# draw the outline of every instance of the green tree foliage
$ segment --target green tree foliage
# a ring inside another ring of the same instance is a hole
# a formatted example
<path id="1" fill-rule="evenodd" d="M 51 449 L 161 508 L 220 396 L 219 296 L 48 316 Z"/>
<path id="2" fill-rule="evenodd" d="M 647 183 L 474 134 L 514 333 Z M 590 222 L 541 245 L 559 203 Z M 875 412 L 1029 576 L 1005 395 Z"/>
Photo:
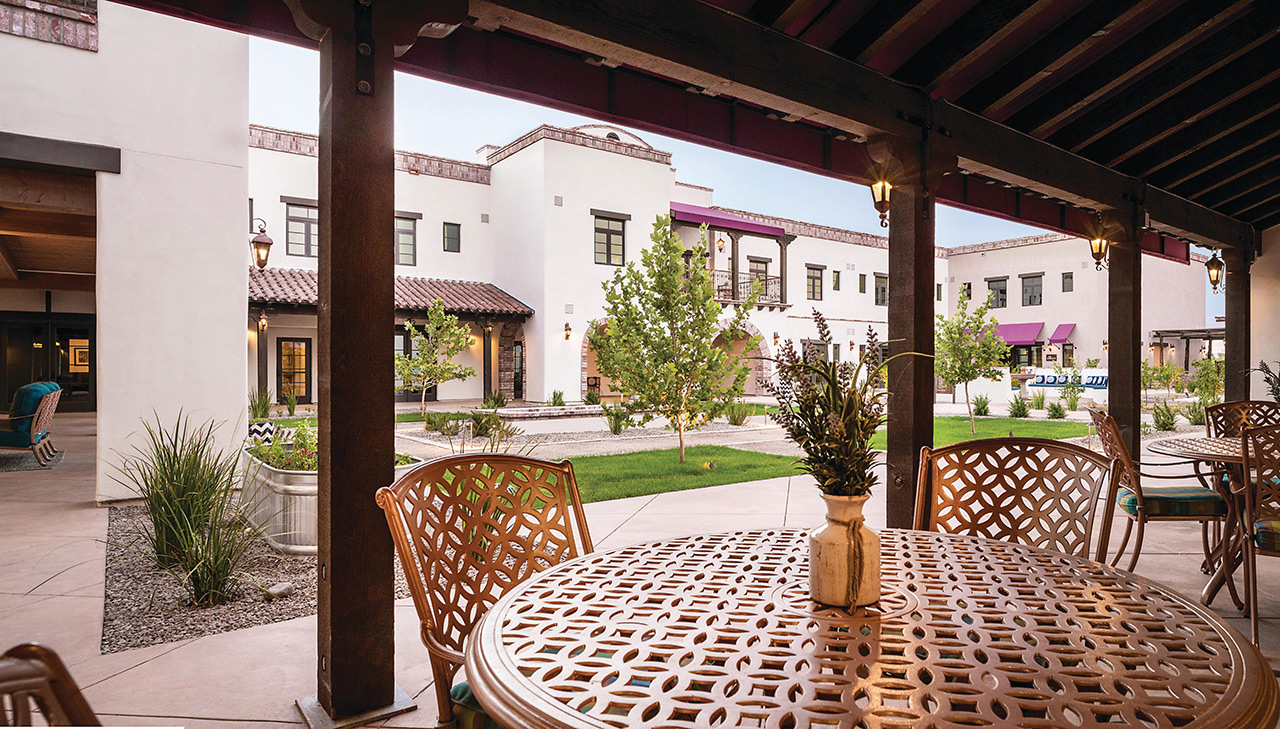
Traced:
<path id="1" fill-rule="evenodd" d="M 459 324 L 456 316 L 446 313 L 442 300 L 438 299 L 432 303 L 420 328 L 411 320 L 404 325 L 410 337 L 412 354 L 407 355 L 399 353 L 395 354 L 395 370 L 400 383 L 398 389 L 421 392 L 421 411 L 425 420 L 426 390 L 441 383 L 456 380 L 463 380 L 476 375 L 474 368 L 453 363 L 453 358 L 468 347 L 470 335 L 469 329 Z"/>
<path id="2" fill-rule="evenodd" d="M 972 433 L 977 433 L 969 393 L 969 383 L 980 378 L 999 380 L 1003 375 L 1003 364 L 1007 357 L 1009 347 L 997 333 L 997 321 L 988 313 L 995 294 L 989 293 L 986 301 L 970 312 L 968 291 L 962 288 L 955 314 L 951 317 L 937 316 L 935 343 L 935 375 L 950 387 L 963 383 Z"/>
<path id="3" fill-rule="evenodd" d="M 679 462 L 685 461 L 685 432 L 702 426 L 722 412 L 725 406 L 743 394 L 750 368 L 713 343 L 720 335 L 727 341 L 748 339 L 744 351 L 756 349 L 759 337 L 748 337 L 742 328 L 760 292 L 756 283 L 746 301 L 734 309 L 727 327 L 720 327 L 721 306 L 715 302 L 712 279 L 706 265 L 706 231 L 686 262 L 684 245 L 672 230 L 670 217 L 659 216 L 654 224 L 651 247 L 642 251 L 640 263 L 632 261 L 605 284 L 607 326 L 592 327 L 588 334 L 589 345 L 596 351 L 598 372 L 610 379 L 613 388 L 622 394 L 628 410 L 637 414 L 643 424 L 660 415 L 679 435 Z"/>
<path id="4" fill-rule="evenodd" d="M 1167 361 L 1154 369 L 1155 384 L 1166 388 L 1166 398 L 1171 398 L 1174 389 L 1183 378 L 1184 371 L 1171 361 Z"/>
<path id="5" fill-rule="evenodd" d="M 1194 375 L 1192 379 L 1192 386 L 1200 402 L 1208 405 L 1221 402 L 1224 394 L 1224 365 L 1221 358 L 1214 357 L 1201 359 L 1193 363 Z"/>

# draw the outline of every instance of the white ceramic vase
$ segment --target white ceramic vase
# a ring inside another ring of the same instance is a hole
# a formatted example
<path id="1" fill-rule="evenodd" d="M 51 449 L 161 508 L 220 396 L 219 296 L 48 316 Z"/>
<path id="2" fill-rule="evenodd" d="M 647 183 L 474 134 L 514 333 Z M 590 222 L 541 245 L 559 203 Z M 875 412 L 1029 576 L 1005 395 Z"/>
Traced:
<path id="1" fill-rule="evenodd" d="M 864 525 L 863 508 L 869 496 L 835 496 L 822 494 L 827 507 L 826 523 L 810 532 L 809 539 L 810 546 L 809 565 L 811 599 L 822 604 L 843 607 L 857 607 L 875 604 L 880 600 L 880 545 L 878 535 Z"/>

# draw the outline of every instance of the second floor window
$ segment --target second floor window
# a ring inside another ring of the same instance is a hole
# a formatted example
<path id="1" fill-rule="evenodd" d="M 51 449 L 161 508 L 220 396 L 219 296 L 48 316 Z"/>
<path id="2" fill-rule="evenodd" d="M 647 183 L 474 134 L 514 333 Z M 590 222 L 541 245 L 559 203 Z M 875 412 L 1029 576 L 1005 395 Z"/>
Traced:
<path id="1" fill-rule="evenodd" d="M 600 216 L 595 216 L 595 264 L 620 266 L 624 265 L 624 221 Z"/>
<path id="2" fill-rule="evenodd" d="M 865 294 L 867 289 L 866 288 L 866 274 L 859 274 L 859 293 Z"/>
<path id="3" fill-rule="evenodd" d="M 313 206 L 289 203 L 286 207 L 286 224 L 287 228 L 286 245 L 286 253 L 293 256 L 318 257 L 318 208 Z"/>
<path id="4" fill-rule="evenodd" d="M 941 302 L 943 299 L 943 287 L 941 283 L 936 283 L 936 301 Z"/>
<path id="5" fill-rule="evenodd" d="M 806 267 L 806 292 L 808 300 L 823 300 L 823 269 L 814 267 Z"/>
<path id="6" fill-rule="evenodd" d="M 396 264 L 401 265 L 412 266 L 416 265 L 416 220 L 412 218 L 396 217 Z"/>
<path id="7" fill-rule="evenodd" d="M 757 260 L 753 259 L 749 261 L 749 274 L 754 279 L 762 279 L 768 275 L 768 261 L 764 260 Z"/>
<path id="8" fill-rule="evenodd" d="M 840 291 L 840 271 L 833 271 L 831 279 L 833 291 Z"/>
<path id="9" fill-rule="evenodd" d="M 1062 292 L 1066 293 L 1073 292 L 1074 288 L 1073 272 L 1064 272 L 1062 275 Z"/>
<path id="10" fill-rule="evenodd" d="M 972 282 L 967 282 L 960 285 L 960 293 L 964 296 L 971 299 L 972 297 Z"/>
<path id="11" fill-rule="evenodd" d="M 460 252 L 460 241 L 461 237 L 460 228 L 460 224 L 452 223 L 443 223 L 443 250 L 446 252 Z"/>
<path id="12" fill-rule="evenodd" d="M 1007 305 L 1007 278 L 1001 278 L 988 281 L 988 286 L 989 292 L 993 295 L 991 308 L 1005 308 Z"/>
<path id="13" fill-rule="evenodd" d="M 1034 276 L 1027 276 L 1022 278 L 1022 306 L 1039 306 L 1042 302 L 1042 276 L 1038 275 Z"/>
<path id="14" fill-rule="evenodd" d="M 875 290 L 874 295 L 875 299 L 874 303 L 878 306 L 888 306 L 888 278 L 884 275 L 877 274 L 875 277 Z"/>

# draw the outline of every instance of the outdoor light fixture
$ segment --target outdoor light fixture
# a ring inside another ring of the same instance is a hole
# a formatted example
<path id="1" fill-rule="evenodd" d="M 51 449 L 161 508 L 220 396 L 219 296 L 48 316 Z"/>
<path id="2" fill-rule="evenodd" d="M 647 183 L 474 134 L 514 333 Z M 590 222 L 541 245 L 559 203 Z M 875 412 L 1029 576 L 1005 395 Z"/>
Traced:
<path id="1" fill-rule="evenodd" d="M 1214 254 L 1205 264 L 1210 284 L 1214 293 L 1218 292 L 1223 282 L 1223 276 L 1225 272 L 1225 267 L 1216 250 Z"/>
<path id="2" fill-rule="evenodd" d="M 564 327 L 564 334 L 565 340 L 569 340 L 572 334 L 572 330 L 570 325 L 567 321 Z"/>
<path id="3" fill-rule="evenodd" d="M 874 206 L 880 217 L 880 222 L 882 227 L 888 227 L 887 217 L 889 210 L 889 199 L 892 186 L 888 181 L 881 180 L 872 183 L 870 187 L 873 198 Z"/>
<path id="4" fill-rule="evenodd" d="M 1101 237 L 1096 237 L 1089 241 L 1092 256 L 1095 261 L 1095 269 L 1101 271 L 1106 265 L 1107 253 L 1109 245 L 1108 241 Z"/>
<path id="5" fill-rule="evenodd" d="M 776 330 L 773 334 L 773 343 L 775 347 L 779 346 L 780 342 L 780 335 Z"/>
<path id="6" fill-rule="evenodd" d="M 1109 344 L 1107 340 L 1103 340 L 1101 347 L 1102 351 L 1105 352 L 1109 349 Z"/>
<path id="7" fill-rule="evenodd" d="M 259 269 L 265 268 L 267 264 L 270 248 L 273 243 L 272 239 L 266 235 L 266 226 L 265 221 L 260 218 L 254 218 L 251 222 L 259 222 L 258 233 L 249 243 L 253 252 L 254 261 Z"/>
<path id="8" fill-rule="evenodd" d="M 264 333 L 268 327 L 268 318 L 264 310 L 260 312 L 260 316 L 258 320 L 258 328 L 260 333 Z"/>
<path id="9" fill-rule="evenodd" d="M 725 248 L 725 243 L 722 236 L 717 239 L 716 246 L 718 251 L 723 252 Z"/>

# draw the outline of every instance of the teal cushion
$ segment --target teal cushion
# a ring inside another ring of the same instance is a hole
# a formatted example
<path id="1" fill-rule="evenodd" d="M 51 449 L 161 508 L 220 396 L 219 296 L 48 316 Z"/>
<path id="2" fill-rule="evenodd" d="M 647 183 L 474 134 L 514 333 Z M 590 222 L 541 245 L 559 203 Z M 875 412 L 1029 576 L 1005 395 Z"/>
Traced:
<path id="1" fill-rule="evenodd" d="M 467 682 L 461 682 L 451 687 L 450 694 L 453 704 L 453 710 L 457 729 L 505 729 L 487 714 L 476 698 Z"/>
<path id="2" fill-rule="evenodd" d="M 1197 486 L 1167 487 L 1143 488 L 1143 494 L 1147 517 L 1218 517 L 1226 515 L 1226 505 L 1219 493 Z M 1131 515 L 1137 515 L 1137 499 L 1135 493 L 1127 488 L 1122 488 L 1117 498 L 1117 504 Z"/>
<path id="3" fill-rule="evenodd" d="M 29 432 L 31 420 L 28 416 L 33 415 L 42 398 L 52 390 L 48 386 L 53 383 L 36 382 L 22 386 L 16 391 L 12 402 L 9 414 L 9 418 L 24 418 L 14 423 L 14 431 L 19 432 Z M 57 388 L 56 383 L 53 388 Z"/>
<path id="4" fill-rule="evenodd" d="M 0 447 L 25 448 L 32 446 L 32 440 L 29 432 L 21 432 L 16 431 L 0 431 Z M 47 431 L 39 436 L 37 441 L 42 440 L 47 436 Z"/>
<path id="5" fill-rule="evenodd" d="M 1261 521 L 1255 523 L 1254 540 L 1257 547 L 1261 550 L 1275 552 L 1280 552 L 1280 521 L 1269 520 Z"/>

